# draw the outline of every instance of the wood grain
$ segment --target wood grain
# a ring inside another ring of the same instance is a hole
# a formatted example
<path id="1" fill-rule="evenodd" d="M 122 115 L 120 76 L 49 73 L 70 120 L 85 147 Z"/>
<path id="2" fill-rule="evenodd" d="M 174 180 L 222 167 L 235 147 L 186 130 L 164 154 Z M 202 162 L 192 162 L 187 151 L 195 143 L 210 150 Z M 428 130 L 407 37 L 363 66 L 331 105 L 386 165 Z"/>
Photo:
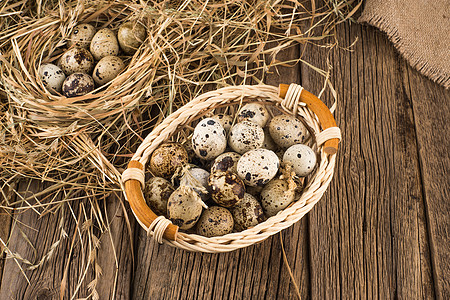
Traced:
<path id="1" fill-rule="evenodd" d="M 419 243 L 420 225 L 419 217 L 423 212 L 423 202 L 417 143 L 412 106 L 402 81 L 402 69 L 405 64 L 384 36 L 371 28 L 354 25 L 342 25 L 338 28 L 340 45 L 350 45 L 355 37 L 360 38 L 353 52 L 338 51 L 332 54 L 334 84 L 339 96 L 336 119 L 343 133 L 342 148 L 338 156 L 336 173 L 329 192 L 309 215 L 310 224 L 311 254 L 311 271 L 312 299 L 367 298 L 394 298 L 415 299 L 423 293 L 421 285 L 430 283 L 426 276 L 422 277 L 421 264 L 430 262 L 426 252 L 420 251 Z M 321 87 L 316 76 L 306 67 L 303 71 L 304 87 L 313 92 Z M 327 53 L 314 50 L 307 54 L 313 64 L 325 67 L 324 57 Z"/>
<path id="2" fill-rule="evenodd" d="M 0 299 L 59 299 L 62 283 L 67 265 L 67 279 L 63 293 L 65 299 L 74 294 L 81 298 L 89 296 L 88 284 L 92 282 L 95 278 L 93 269 L 89 268 L 84 278 L 82 277 L 91 253 L 88 247 L 89 243 L 86 229 L 93 224 L 82 219 L 83 224 L 76 225 L 80 212 L 89 216 L 91 212 L 88 205 L 80 201 L 75 201 L 65 205 L 54 213 L 49 213 L 39 217 L 37 213 L 29 209 L 14 215 L 9 248 L 12 252 L 33 263 L 38 263 L 43 257 L 47 257 L 36 270 L 28 270 L 29 265 L 18 259 L 6 259 L 0 291 Z M 100 242 L 95 261 L 98 265 L 98 270 L 102 270 L 102 275 L 99 279 L 95 288 L 101 299 L 129 299 L 131 274 L 133 266 L 131 256 L 130 238 L 125 223 L 122 206 L 117 198 L 111 196 L 105 209 L 110 228 L 103 233 L 95 232 L 95 236 L 100 236 Z M 43 189 L 43 184 L 35 181 L 21 183 L 18 188 L 23 196 L 29 196 Z M 73 251 L 69 256 L 72 239 L 75 239 Z M 23 268 L 30 284 L 20 270 L 18 264 Z M 99 202 L 100 209 L 106 206 Z M 53 246 L 54 250 L 52 254 L 48 255 Z M 62 230 L 68 234 L 65 238 Z"/>
<path id="3" fill-rule="evenodd" d="M 416 71 L 411 68 L 404 68 L 404 75 L 405 84 L 409 90 L 413 108 L 415 129 L 417 133 L 418 151 L 425 204 L 426 218 L 431 247 L 431 255 L 436 295 L 438 299 L 450 299 L 450 180 L 450 153 L 448 149 L 450 142 L 448 120 L 450 113 L 450 92 L 442 87 L 424 78 Z M 423 291 L 431 295 L 432 293 L 426 284 Z"/>

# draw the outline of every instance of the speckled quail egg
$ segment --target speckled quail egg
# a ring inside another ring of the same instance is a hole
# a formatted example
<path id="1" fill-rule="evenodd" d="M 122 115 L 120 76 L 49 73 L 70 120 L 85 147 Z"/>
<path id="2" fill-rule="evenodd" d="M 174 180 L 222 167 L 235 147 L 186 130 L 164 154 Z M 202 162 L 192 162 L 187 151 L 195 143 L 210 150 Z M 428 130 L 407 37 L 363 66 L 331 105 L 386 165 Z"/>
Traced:
<path id="1" fill-rule="evenodd" d="M 235 174 L 229 171 L 216 171 L 212 172 L 208 180 L 208 189 L 210 192 L 212 198 L 216 203 L 225 207 L 230 207 L 237 204 L 243 199 L 245 191 L 245 186 L 242 180 Z"/>
<path id="2" fill-rule="evenodd" d="M 167 211 L 168 217 L 172 222 L 175 225 L 179 226 L 180 229 L 186 230 L 192 228 L 200 218 L 202 211 L 202 204 L 200 197 L 192 188 L 184 186 L 179 186 L 171 195 L 167 203 Z"/>
<path id="3" fill-rule="evenodd" d="M 290 186 L 289 181 L 277 178 L 270 181 L 264 188 L 261 192 L 261 204 L 265 214 L 269 217 L 276 215 L 277 213 L 285 208 L 294 201 L 295 195 L 295 187 Z"/>
<path id="4" fill-rule="evenodd" d="M 105 28 L 100 30 L 96 33 L 92 39 L 90 46 L 90 50 L 93 56 L 96 60 L 100 60 L 104 57 L 109 56 L 116 56 L 119 52 L 119 46 L 114 32 L 107 28 Z"/>
<path id="5" fill-rule="evenodd" d="M 309 133 L 304 124 L 296 118 L 292 116 L 286 115 L 280 115 L 273 117 L 269 124 L 269 130 L 270 134 L 273 139 L 280 147 L 287 148 L 295 144 L 302 143 L 309 137 Z"/>
<path id="6" fill-rule="evenodd" d="M 216 114 L 211 117 L 212 119 L 217 121 L 220 123 L 227 133 L 228 133 L 231 127 L 233 122 L 233 118 L 231 115 L 223 114 Z"/>
<path id="7" fill-rule="evenodd" d="M 229 209 L 232 214 L 234 221 L 234 226 L 237 231 L 241 231 L 251 227 L 255 226 L 264 220 L 264 214 L 261 206 L 255 197 L 247 193 L 245 193 L 244 197 L 240 203 Z"/>
<path id="8" fill-rule="evenodd" d="M 203 169 L 197 167 L 193 167 L 185 171 L 183 175 L 180 180 L 180 185 L 191 186 L 199 195 L 203 201 L 206 201 L 211 197 L 207 189 L 208 187 L 208 180 L 210 173 Z"/>
<path id="9" fill-rule="evenodd" d="M 211 172 L 220 171 L 226 171 L 228 170 L 234 173 L 237 173 L 237 163 L 241 157 L 241 155 L 235 152 L 227 152 L 218 156 L 215 160 L 211 168 Z"/>
<path id="10" fill-rule="evenodd" d="M 59 65 L 63 71 L 67 76 L 74 73 L 89 73 L 93 70 L 94 66 L 94 61 L 93 57 L 90 52 L 83 48 L 73 48 L 66 51 L 61 57 L 59 61 Z"/>
<path id="11" fill-rule="evenodd" d="M 63 83 L 66 77 L 63 71 L 57 66 L 53 64 L 44 64 L 40 66 L 39 70 L 39 74 L 45 87 L 46 87 L 53 90 L 54 91 L 61 92 Z"/>
<path id="12" fill-rule="evenodd" d="M 91 76 L 87 74 L 83 73 L 74 73 L 67 77 L 63 83 L 62 90 L 63 94 L 67 97 L 75 97 L 84 95 L 94 90 L 94 82 Z"/>
<path id="13" fill-rule="evenodd" d="M 294 170 L 297 175 L 303 177 L 309 175 L 313 170 L 315 166 L 316 162 L 316 155 L 312 149 L 306 145 L 301 144 L 297 144 L 292 146 L 287 149 L 283 156 L 283 162 L 292 164 Z"/>
<path id="14" fill-rule="evenodd" d="M 238 115 L 238 121 L 240 122 L 244 120 L 250 121 L 257 124 L 262 127 L 264 127 L 269 119 L 270 115 L 266 108 L 262 105 L 258 103 L 250 103 L 246 104 L 239 110 Z"/>
<path id="15" fill-rule="evenodd" d="M 97 64 L 94 69 L 93 74 L 93 78 L 96 84 L 100 86 L 110 81 L 116 77 L 122 70 L 125 66 L 121 58 L 114 56 L 106 56 L 101 59 Z"/>
<path id="16" fill-rule="evenodd" d="M 126 22 L 119 27 L 118 36 L 118 40 L 121 48 L 125 53 L 130 54 L 134 54 L 146 38 L 146 30 L 144 26 L 138 23 Z"/>
<path id="17" fill-rule="evenodd" d="M 146 201 L 149 206 L 156 214 L 161 215 L 167 215 L 167 203 L 170 196 L 175 190 L 171 183 L 167 180 L 163 178 L 159 177 L 153 177 L 148 181 L 146 182 L 144 190 L 144 197 Z"/>
<path id="18" fill-rule="evenodd" d="M 68 46 L 72 46 L 74 45 L 81 48 L 88 49 L 92 39 L 96 32 L 95 27 L 89 24 L 80 24 L 76 26 L 75 26 L 69 38 L 68 42 Z"/>
<path id="19" fill-rule="evenodd" d="M 247 121 L 243 121 L 234 125 L 230 130 L 229 138 L 228 139 L 230 147 L 236 152 L 242 154 L 248 151 L 259 148 L 263 147 L 264 137 L 264 131 L 260 126 L 255 123 Z"/>
<path id="20" fill-rule="evenodd" d="M 207 160 L 212 159 L 223 153 L 226 148 L 226 136 L 225 131 L 218 121 L 211 118 L 205 118 L 198 123 L 194 130 L 192 137 L 192 146 L 197 156 L 203 159 Z"/>
<path id="21" fill-rule="evenodd" d="M 197 234 L 207 237 L 221 236 L 232 232 L 234 224 L 233 217 L 231 213 L 225 208 L 217 206 L 213 206 L 205 210 L 197 224 Z"/>
<path id="22" fill-rule="evenodd" d="M 265 149 L 257 149 L 246 152 L 239 160 L 237 166 L 237 173 L 240 178 L 244 180 L 244 182 L 250 186 L 262 186 L 266 184 L 277 174 L 278 170 L 280 164 L 279 159 L 273 151 Z"/>
<path id="23" fill-rule="evenodd" d="M 172 142 L 168 142 L 161 145 L 152 153 L 149 164 L 150 170 L 155 176 L 164 177 L 162 178 L 170 179 L 173 175 L 187 164 L 188 160 L 188 155 L 186 150 L 181 144 Z"/>

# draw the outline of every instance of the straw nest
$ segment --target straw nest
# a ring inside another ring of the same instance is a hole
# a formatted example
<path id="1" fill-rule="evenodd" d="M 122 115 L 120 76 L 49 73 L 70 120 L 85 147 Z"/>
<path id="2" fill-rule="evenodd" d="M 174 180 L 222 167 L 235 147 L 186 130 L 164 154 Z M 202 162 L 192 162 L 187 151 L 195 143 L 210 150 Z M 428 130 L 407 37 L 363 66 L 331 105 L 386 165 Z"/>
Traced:
<path id="1" fill-rule="evenodd" d="M 0 87 L 4 94 L 3 110 L 9 112 L 3 119 L 4 141 L 0 158 L 9 162 L 1 165 L 23 167 L 22 174 L 43 174 L 48 165 L 70 165 L 81 156 L 87 156 L 102 173 L 117 184 L 117 170 L 108 164 L 108 160 L 120 168 L 124 162 L 118 158 L 134 151 L 138 143 L 149 130 L 149 123 L 158 123 L 162 118 L 204 91 L 204 87 L 218 87 L 252 81 L 258 83 L 264 80 L 264 74 L 277 65 L 296 64 L 302 57 L 290 62 L 279 60 L 279 51 L 302 43 L 314 43 L 331 35 L 335 25 L 349 17 L 352 13 L 348 2 L 327 2 L 325 6 L 308 8 L 294 1 L 240 1 L 232 2 L 174 1 L 156 2 L 108 1 L 61 1 L 39 1 L 36 6 L 28 6 L 26 1 L 6 3 L 1 12 L 5 19 L 0 37 Z M 126 60 L 127 68 L 105 87 L 100 88 L 85 96 L 70 98 L 51 94 L 45 87 L 37 74 L 40 64 L 48 62 L 55 62 L 63 53 L 72 30 L 78 23 L 91 22 L 97 29 L 105 27 L 115 30 L 126 21 L 139 22 L 147 28 L 148 38 L 137 52 Z M 22 145 L 18 155 L 11 156 L 16 142 Z"/>

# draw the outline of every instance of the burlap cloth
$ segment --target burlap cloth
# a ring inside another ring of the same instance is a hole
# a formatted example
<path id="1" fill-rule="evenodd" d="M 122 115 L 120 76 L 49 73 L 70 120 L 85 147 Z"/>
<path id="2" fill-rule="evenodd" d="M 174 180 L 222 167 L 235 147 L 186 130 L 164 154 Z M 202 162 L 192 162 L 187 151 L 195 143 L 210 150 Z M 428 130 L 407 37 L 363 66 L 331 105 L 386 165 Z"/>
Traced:
<path id="1" fill-rule="evenodd" d="M 409 63 L 420 72 L 431 79 L 447 88 L 450 86 L 450 0 L 367 0 L 363 11 L 358 21 L 365 22 L 374 26 L 385 32 L 398 50 Z"/>

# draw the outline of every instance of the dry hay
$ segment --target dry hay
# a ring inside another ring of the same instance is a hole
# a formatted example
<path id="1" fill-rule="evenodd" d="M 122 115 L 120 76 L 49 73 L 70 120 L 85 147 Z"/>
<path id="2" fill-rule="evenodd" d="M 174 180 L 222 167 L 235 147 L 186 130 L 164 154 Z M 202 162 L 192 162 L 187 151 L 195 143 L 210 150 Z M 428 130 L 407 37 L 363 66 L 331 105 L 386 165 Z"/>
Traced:
<path id="1" fill-rule="evenodd" d="M 54 183 L 54 185 L 42 191 L 41 195 L 54 195 L 63 191 L 75 191 L 82 186 L 87 199 L 102 193 L 106 195 L 117 192 L 120 173 L 128 159 L 152 127 L 173 111 L 206 90 L 235 84 L 263 82 L 266 73 L 274 71 L 277 66 L 294 65 L 303 60 L 283 61 L 278 54 L 289 47 L 297 47 L 299 43 L 333 48 L 337 45 L 332 39 L 336 24 L 350 19 L 362 1 L 330 0 L 320 7 L 315 7 L 315 2 L 250 0 L 246 1 L 104 1 L 100 0 L 70 1 L 61 0 L 15 1 L 9 0 L 0 5 L 0 185 L 3 189 L 21 178 L 33 178 Z M 56 61 L 64 51 L 67 39 L 75 25 L 81 22 L 89 22 L 98 28 L 106 27 L 116 30 L 120 24 L 128 20 L 140 22 L 147 28 L 148 38 L 134 56 L 127 59 L 127 68 L 107 86 L 82 97 L 67 98 L 50 94 L 36 74 L 41 63 Z M 3 208 L 10 209 L 22 204 L 32 207 L 25 199 L 11 205 L 5 200 L 0 203 Z M 74 193 L 64 192 L 63 201 L 74 199 Z M 328 73 L 307 64 L 326 77 Z"/>

